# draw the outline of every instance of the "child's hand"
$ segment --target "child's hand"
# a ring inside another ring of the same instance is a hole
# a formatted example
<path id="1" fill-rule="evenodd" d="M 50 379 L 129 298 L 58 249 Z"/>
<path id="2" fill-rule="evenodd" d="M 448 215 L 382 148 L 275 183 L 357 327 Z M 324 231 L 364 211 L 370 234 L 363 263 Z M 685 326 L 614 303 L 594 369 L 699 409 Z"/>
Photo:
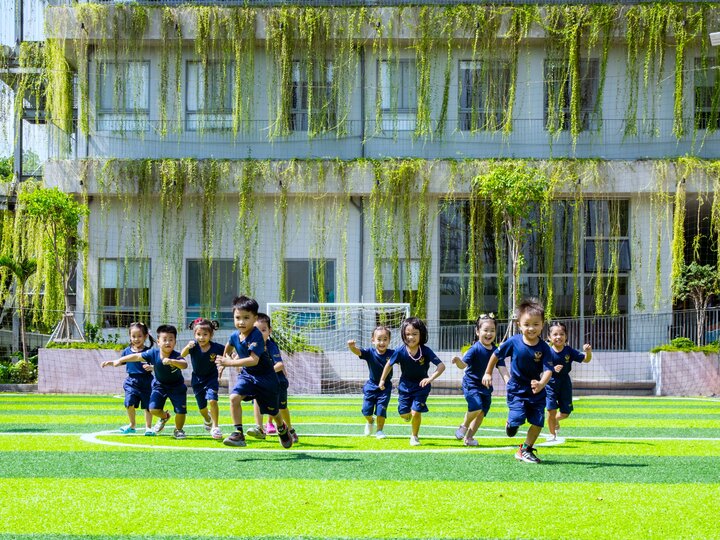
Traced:
<path id="1" fill-rule="evenodd" d="M 164 358 L 162 362 L 164 366 L 165 365 L 171 365 L 173 361 L 171 358 Z"/>
<path id="2" fill-rule="evenodd" d="M 384 380 L 379 382 L 381 383 L 378 386 L 379 389 L 383 391 L 385 390 L 385 382 Z"/>
<path id="3" fill-rule="evenodd" d="M 350 340 L 348 340 L 347 344 L 349 349 L 356 348 L 356 340 L 352 339 Z"/>
<path id="4" fill-rule="evenodd" d="M 430 384 L 432 382 L 430 378 L 428 377 L 429 378 L 425 378 L 420 381 L 419 385 L 423 388 Z"/>
<path id="5" fill-rule="evenodd" d="M 194 340 L 190 340 L 187 345 L 187 348 L 191 349 L 195 347 L 196 346 L 196 342 Z"/>
<path id="6" fill-rule="evenodd" d="M 555 365 L 554 368 L 553 368 L 556 373 L 560 373 L 562 371 L 563 367 L 562 363 L 557 365 Z"/>
<path id="7" fill-rule="evenodd" d="M 532 393 L 537 394 L 541 391 L 542 391 L 546 384 L 542 384 L 540 381 L 536 380 L 532 380 L 531 383 Z"/>
<path id="8" fill-rule="evenodd" d="M 153 370 L 153 366 L 149 364 L 143 362 L 142 367 L 146 372 L 152 372 Z"/>
<path id="9" fill-rule="evenodd" d="M 225 366 L 226 357 L 222 355 L 218 355 L 217 357 L 216 355 L 215 362 L 216 366 L 220 368 L 224 368 Z"/>
<path id="10" fill-rule="evenodd" d="M 492 385 L 492 376 L 487 373 L 483 375 L 482 382 L 483 386 L 484 386 L 488 388 Z"/>
<path id="11" fill-rule="evenodd" d="M 586 343 L 583 347 L 583 351 L 586 353 L 592 352 L 592 348 L 591 345 Z"/>
<path id="12" fill-rule="evenodd" d="M 114 361 L 104 361 L 101 363 L 101 367 L 103 368 L 107 367 L 111 365 L 115 368 Z"/>
<path id="13" fill-rule="evenodd" d="M 456 365 L 459 369 L 460 367 L 459 363 L 461 360 L 462 359 L 458 356 L 454 356 L 452 359 L 452 363 Z"/>

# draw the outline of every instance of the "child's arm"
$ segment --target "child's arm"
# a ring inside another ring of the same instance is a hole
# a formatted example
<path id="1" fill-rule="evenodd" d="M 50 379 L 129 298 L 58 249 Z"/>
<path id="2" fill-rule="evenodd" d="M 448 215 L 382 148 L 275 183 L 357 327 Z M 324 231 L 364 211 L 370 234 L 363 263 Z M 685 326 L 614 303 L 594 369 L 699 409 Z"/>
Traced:
<path id="1" fill-rule="evenodd" d="M 440 377 L 445 370 L 445 364 L 441 362 L 437 365 L 436 369 L 432 375 L 420 381 L 420 387 L 424 387 L 430 384 L 435 380 Z"/>
<path id="2" fill-rule="evenodd" d="M 281 361 L 274 364 L 274 371 L 277 373 L 284 372 L 284 365 L 282 361 Z"/>
<path id="3" fill-rule="evenodd" d="M 347 343 L 349 350 L 359 357 L 361 353 L 360 349 L 357 348 L 355 340 L 349 340 Z"/>
<path id="4" fill-rule="evenodd" d="M 452 359 L 452 363 L 459 369 L 464 370 L 467 366 L 467 364 L 458 356 L 454 356 Z"/>
<path id="5" fill-rule="evenodd" d="M 531 386 L 533 394 L 537 394 L 544 389 L 551 378 L 553 371 L 548 369 L 549 370 L 544 370 L 540 381 L 534 380 L 531 381 Z"/>
<path id="6" fill-rule="evenodd" d="M 243 358 L 233 358 L 229 356 L 217 356 L 215 362 L 218 367 L 252 367 L 258 365 L 259 361 L 259 357 L 253 352 L 250 352 L 250 356 Z"/>
<path id="7" fill-rule="evenodd" d="M 139 362 L 143 360 L 141 353 L 133 353 L 122 357 L 114 361 L 106 361 L 102 362 L 101 367 L 106 367 L 111 365 L 114 367 L 118 367 L 125 364 L 129 362 Z"/>
<path id="8" fill-rule="evenodd" d="M 490 358 L 484 376 L 483 374 L 482 384 L 489 389 L 492 384 L 492 373 L 499 360 L 494 352 Z"/>
<path id="9" fill-rule="evenodd" d="M 509 382 L 510 376 L 506 366 L 498 366 L 497 368 L 506 384 Z"/>
<path id="10" fill-rule="evenodd" d="M 173 359 L 168 357 L 163 359 L 162 362 L 165 365 L 167 365 L 181 369 L 184 369 L 188 367 L 187 361 L 183 358 L 179 358 Z"/>
<path id="11" fill-rule="evenodd" d="M 183 348 L 180 354 L 182 357 L 186 357 L 190 352 L 190 350 L 196 346 L 196 342 L 194 340 L 190 340 L 187 345 Z"/>
<path id="12" fill-rule="evenodd" d="M 387 377 L 392 368 L 392 367 L 389 360 L 388 360 L 385 365 L 383 369 L 383 371 L 380 378 L 378 388 L 379 386 L 380 390 L 385 390 L 385 380 Z"/>
<path id="13" fill-rule="evenodd" d="M 586 344 L 583 346 L 583 350 L 585 354 L 585 359 L 584 357 L 583 363 L 586 363 L 591 361 L 592 357 L 592 349 L 590 344 Z"/>

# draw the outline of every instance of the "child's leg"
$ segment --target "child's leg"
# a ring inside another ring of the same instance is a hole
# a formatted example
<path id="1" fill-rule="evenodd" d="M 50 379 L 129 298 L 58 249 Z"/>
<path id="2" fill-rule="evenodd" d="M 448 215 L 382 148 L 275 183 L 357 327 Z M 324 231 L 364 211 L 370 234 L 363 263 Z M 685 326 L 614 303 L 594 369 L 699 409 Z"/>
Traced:
<path id="1" fill-rule="evenodd" d="M 208 401 L 209 407 L 210 418 L 212 423 L 212 428 L 217 428 L 219 425 L 219 408 L 217 399 Z"/>
<path id="2" fill-rule="evenodd" d="M 469 417 L 471 413 L 469 411 L 465 413 L 462 424 L 461 425 L 467 429 L 469 428 L 473 418 Z"/>
<path id="3" fill-rule="evenodd" d="M 130 427 L 134 429 L 136 426 L 136 410 L 135 406 L 128 406 L 126 409 Z"/>
<path id="4" fill-rule="evenodd" d="M 150 412 L 152 416 L 163 419 L 169 419 L 170 415 L 171 414 L 163 409 L 150 409 Z"/>
<path id="5" fill-rule="evenodd" d="M 199 409 L 199 411 L 205 422 L 207 423 L 212 421 L 211 417 L 209 413 L 208 407 L 206 406 L 205 408 Z"/>
<path id="6" fill-rule="evenodd" d="M 253 400 L 253 409 L 255 424 L 260 427 L 264 427 L 263 420 L 263 416 L 260 411 L 259 404 L 258 406 L 257 400 Z"/>
<path id="7" fill-rule="evenodd" d="M 144 413 L 146 428 L 148 430 L 152 428 L 152 415 L 148 409 L 144 409 Z"/>
<path id="8" fill-rule="evenodd" d="M 418 436 L 422 418 L 421 416 L 421 412 L 412 410 L 411 412 L 412 422 L 411 427 L 412 435 L 416 437 Z"/>
<path id="9" fill-rule="evenodd" d="M 280 414 L 282 418 L 283 422 L 284 422 L 288 429 L 293 429 L 292 426 L 289 409 L 285 408 L 286 409 L 280 409 Z"/>
<path id="10" fill-rule="evenodd" d="M 233 424 L 237 430 L 238 426 L 242 427 L 242 409 L 241 404 L 243 400 L 243 396 L 236 394 L 231 394 L 230 399 L 230 405 L 231 419 Z"/>
<path id="11" fill-rule="evenodd" d="M 379 415 L 375 418 L 377 418 L 377 430 L 379 431 L 383 431 L 386 419 L 386 417 L 384 416 Z"/>
<path id="12" fill-rule="evenodd" d="M 526 436 L 525 443 L 527 446 L 532 447 L 536 441 L 542 430 L 542 426 L 539 426 L 531 424 Z"/>
<path id="13" fill-rule="evenodd" d="M 183 428 L 186 418 L 186 414 L 175 413 L 175 428 L 179 430 Z"/>
<path id="14" fill-rule="evenodd" d="M 482 410 L 475 411 L 469 411 L 465 414 L 468 430 L 465 436 L 467 438 L 473 437 L 476 432 L 481 424 L 484 418 L 484 414 Z"/>
<path id="15" fill-rule="evenodd" d="M 557 417 L 557 409 L 547 409 L 548 417 L 548 429 L 552 435 L 556 435 L 556 431 L 559 426 L 557 422 L 558 418 Z"/>

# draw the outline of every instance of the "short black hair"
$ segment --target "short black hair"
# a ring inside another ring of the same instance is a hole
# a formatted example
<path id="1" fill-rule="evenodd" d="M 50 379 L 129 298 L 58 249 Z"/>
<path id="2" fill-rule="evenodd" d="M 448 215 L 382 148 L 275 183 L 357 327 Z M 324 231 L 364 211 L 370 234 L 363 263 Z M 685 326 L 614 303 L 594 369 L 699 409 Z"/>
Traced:
<path id="1" fill-rule="evenodd" d="M 271 320 L 270 316 L 264 313 L 258 313 L 257 316 L 257 322 L 261 323 L 265 323 L 268 327 L 270 329 L 272 329 Z"/>
<path id="2" fill-rule="evenodd" d="M 232 307 L 234 312 L 236 310 L 240 310 L 247 311 L 257 316 L 259 311 L 259 306 L 256 300 L 250 298 L 243 295 L 234 298 Z"/>
<path id="3" fill-rule="evenodd" d="M 156 335 L 158 335 L 158 336 L 162 333 L 171 334 L 177 338 L 177 331 L 176 326 L 164 324 L 166 325 L 161 325 L 157 327 L 156 331 Z"/>
<path id="4" fill-rule="evenodd" d="M 387 333 L 388 339 L 391 339 L 391 329 L 384 325 L 379 325 L 373 330 L 371 338 L 375 338 L 374 337 L 377 332 L 383 332 Z"/>
<path id="5" fill-rule="evenodd" d="M 554 327 L 557 327 L 562 328 L 565 333 L 566 337 L 567 337 L 568 332 L 567 330 L 567 326 L 562 322 L 558 321 L 554 321 L 550 323 L 548 330 L 548 332 L 551 332 Z"/>
<path id="6" fill-rule="evenodd" d="M 411 326 L 419 330 L 420 334 L 420 345 L 425 345 L 428 340 L 428 333 L 427 328 L 424 322 L 420 319 L 416 317 L 410 317 L 403 320 L 401 327 L 401 338 L 405 344 L 405 332 L 408 326 Z"/>
<path id="7" fill-rule="evenodd" d="M 544 321 L 545 317 L 545 313 L 543 305 L 538 298 L 530 297 L 522 300 L 518 307 L 518 319 L 524 315 L 535 316 L 539 316 Z"/>

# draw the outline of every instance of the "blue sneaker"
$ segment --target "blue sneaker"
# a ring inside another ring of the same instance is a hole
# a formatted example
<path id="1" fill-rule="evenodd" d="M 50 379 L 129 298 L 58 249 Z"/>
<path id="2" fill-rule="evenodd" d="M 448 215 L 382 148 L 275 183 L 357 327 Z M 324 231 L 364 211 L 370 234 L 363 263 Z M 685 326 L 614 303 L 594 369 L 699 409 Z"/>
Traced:
<path id="1" fill-rule="evenodd" d="M 136 429 L 132 427 L 128 424 L 128 425 L 123 426 L 118 429 L 118 432 L 122 434 L 131 434 L 136 433 Z"/>
<path id="2" fill-rule="evenodd" d="M 154 436 L 157 434 L 151 429 L 153 428 L 146 428 L 145 431 L 144 436 Z"/>

